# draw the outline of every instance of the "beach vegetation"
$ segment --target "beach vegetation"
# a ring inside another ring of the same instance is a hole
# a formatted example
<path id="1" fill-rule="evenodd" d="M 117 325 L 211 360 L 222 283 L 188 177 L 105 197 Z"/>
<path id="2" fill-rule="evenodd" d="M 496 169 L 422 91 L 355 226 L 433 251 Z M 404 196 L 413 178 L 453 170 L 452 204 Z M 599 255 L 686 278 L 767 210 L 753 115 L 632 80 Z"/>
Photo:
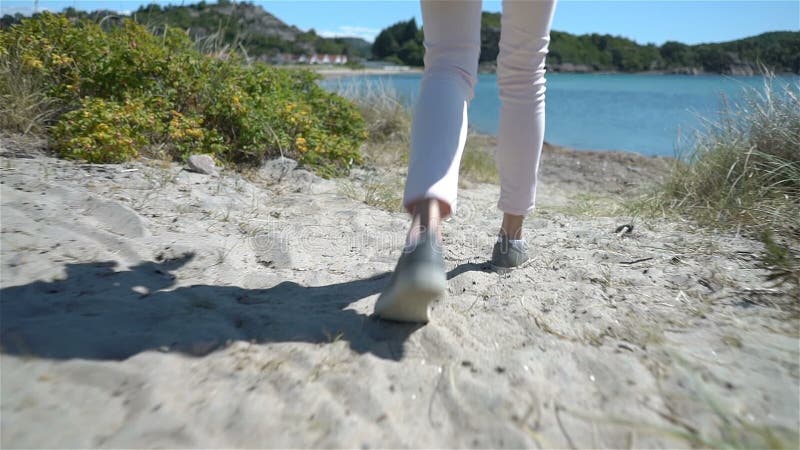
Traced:
<path id="1" fill-rule="evenodd" d="M 339 191 L 347 197 L 365 204 L 385 211 L 394 212 L 400 212 L 404 210 L 402 203 L 403 182 L 402 177 L 386 171 L 380 170 L 367 175 L 364 179 L 357 183 L 347 180 L 343 182 L 339 185 Z"/>
<path id="2" fill-rule="evenodd" d="M 706 224 L 729 227 L 757 234 L 767 229 L 782 235 L 800 238 L 800 85 L 796 83 L 778 85 L 776 80 L 766 78 L 764 89 L 747 89 L 741 100 L 734 103 L 725 103 L 718 118 L 705 120 L 705 126 L 697 132 L 691 148 L 680 151 L 667 180 L 653 199 L 654 203 L 665 211 L 675 211 L 687 214 Z"/>
<path id="3" fill-rule="evenodd" d="M 477 133 L 470 133 L 467 138 L 461 161 L 459 172 L 461 182 L 486 183 L 492 183 L 499 184 L 499 176 L 494 156 L 494 152 L 496 144 L 496 139 L 488 136 Z"/>
<path id="4" fill-rule="evenodd" d="M 681 215 L 711 228 L 731 230 L 760 239 L 765 245 L 764 262 L 773 275 L 772 279 L 780 284 L 789 283 L 794 285 L 800 295 L 800 254 L 795 250 L 800 238 L 800 84 L 795 82 L 781 83 L 767 75 L 763 88 L 747 90 L 741 100 L 733 103 L 725 102 L 718 118 L 705 120 L 705 127 L 698 131 L 694 144 L 676 158 L 667 179 L 645 203 L 650 210 L 666 215 Z"/>
<path id="5" fill-rule="evenodd" d="M 403 101 L 394 87 L 379 80 L 364 79 L 357 82 L 348 82 L 342 83 L 332 88 L 336 93 L 352 102 L 357 108 L 363 120 L 367 135 L 366 145 L 361 149 L 367 163 L 377 166 L 395 168 L 405 166 L 407 159 L 410 142 L 410 133 L 412 118 L 412 113 L 407 103 Z"/>
<path id="6" fill-rule="evenodd" d="M 250 64 L 233 52 L 220 59 L 199 52 L 185 31 L 167 26 L 152 32 L 129 18 L 115 19 L 99 23 L 86 19 L 71 19 L 62 14 L 42 13 L 0 31 L 0 92 L 4 118 L 0 124 L 5 129 L 24 132 L 41 131 L 52 134 L 54 150 L 61 156 L 96 162 L 121 162 L 160 149 L 173 159 L 183 159 L 191 153 L 209 153 L 222 162 L 237 164 L 258 164 L 266 157 L 289 156 L 325 175 L 341 174 L 362 160 L 359 148 L 368 135 L 358 109 L 348 100 L 317 85 L 318 75 L 310 71 L 281 69 L 258 63 Z M 14 96 L 25 90 L 23 99 Z"/>

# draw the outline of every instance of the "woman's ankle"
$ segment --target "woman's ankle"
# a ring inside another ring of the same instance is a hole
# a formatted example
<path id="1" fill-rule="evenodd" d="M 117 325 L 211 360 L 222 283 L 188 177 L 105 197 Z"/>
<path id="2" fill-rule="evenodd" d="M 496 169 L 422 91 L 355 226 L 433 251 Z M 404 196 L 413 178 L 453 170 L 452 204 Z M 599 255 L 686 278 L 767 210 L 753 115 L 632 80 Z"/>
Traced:
<path id="1" fill-rule="evenodd" d="M 441 209 L 439 201 L 433 198 L 427 198 L 416 202 L 411 205 L 412 223 L 406 238 L 406 247 L 414 245 L 419 241 L 421 236 L 427 234 L 433 234 L 438 241 L 441 241 L 440 225 L 442 220 Z"/>
<path id="2" fill-rule="evenodd" d="M 523 240 L 522 228 L 523 229 L 524 216 L 512 215 L 507 213 L 503 215 L 503 220 L 498 235 L 511 240 Z"/>

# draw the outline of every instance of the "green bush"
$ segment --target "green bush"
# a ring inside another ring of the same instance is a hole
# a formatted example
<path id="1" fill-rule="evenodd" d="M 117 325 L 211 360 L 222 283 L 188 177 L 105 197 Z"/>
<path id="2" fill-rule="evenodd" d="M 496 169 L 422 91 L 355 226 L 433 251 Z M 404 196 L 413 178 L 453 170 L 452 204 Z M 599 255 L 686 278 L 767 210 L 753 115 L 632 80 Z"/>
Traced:
<path id="1" fill-rule="evenodd" d="M 319 76 L 309 71 L 279 69 L 260 64 L 248 65 L 234 54 L 224 61 L 198 53 L 186 33 L 175 28 L 163 27 L 156 35 L 129 19 L 100 24 L 84 19 L 74 21 L 62 15 L 43 13 L 0 32 L 0 61 L 10 76 L 0 77 L 0 82 L 16 77 L 37 80 L 46 98 L 56 100 L 66 112 L 56 118 L 53 130 L 56 150 L 60 155 L 95 162 L 119 162 L 163 148 L 170 157 L 181 159 L 192 153 L 212 153 L 220 160 L 232 163 L 259 164 L 264 158 L 281 154 L 294 158 L 326 175 L 337 175 L 362 160 L 358 149 L 366 137 L 364 121 L 352 103 L 319 87 L 316 83 Z M 12 90 L 0 86 L 0 93 Z"/>
<path id="2" fill-rule="evenodd" d="M 98 163 L 120 163 L 139 155 L 138 149 L 147 143 L 143 132 L 155 119 L 155 115 L 147 110 L 141 101 L 130 101 L 123 103 L 90 97 L 81 101 L 81 108 L 65 113 L 55 128 L 56 150 L 63 158 L 80 159 Z"/>

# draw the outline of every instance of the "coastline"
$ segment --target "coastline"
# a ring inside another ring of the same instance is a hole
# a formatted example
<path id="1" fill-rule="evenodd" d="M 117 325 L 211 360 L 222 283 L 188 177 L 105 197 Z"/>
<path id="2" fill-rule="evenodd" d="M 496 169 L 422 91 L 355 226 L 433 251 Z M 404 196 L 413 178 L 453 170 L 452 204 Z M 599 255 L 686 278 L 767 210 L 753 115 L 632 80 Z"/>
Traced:
<path id="1" fill-rule="evenodd" d="M 671 75 L 694 76 L 740 76 L 744 77 L 753 76 L 762 76 L 765 75 L 754 71 L 710 72 L 694 68 L 686 68 L 666 70 L 655 70 L 631 72 L 608 70 L 581 69 L 567 70 L 560 68 L 547 68 L 547 72 L 553 74 L 612 75 Z M 312 66 L 277 66 L 291 68 L 306 68 L 322 75 L 326 78 L 330 78 L 344 76 L 377 75 L 420 74 L 424 71 L 423 67 L 402 66 L 381 68 L 365 68 L 361 69 L 329 67 L 319 68 Z M 496 72 L 493 67 L 479 67 L 478 74 L 495 74 Z M 777 72 L 771 75 L 780 76 L 800 76 L 800 73 L 786 72 Z"/>
<path id="2" fill-rule="evenodd" d="M 319 68 L 313 68 L 313 66 L 309 69 L 321 75 L 325 78 L 333 78 L 343 76 L 376 75 L 388 75 L 411 74 L 419 74 L 423 73 L 423 68 L 419 67 L 397 66 L 389 66 L 382 68 L 365 68 L 361 69 L 345 68 L 333 68 L 329 67 Z"/>

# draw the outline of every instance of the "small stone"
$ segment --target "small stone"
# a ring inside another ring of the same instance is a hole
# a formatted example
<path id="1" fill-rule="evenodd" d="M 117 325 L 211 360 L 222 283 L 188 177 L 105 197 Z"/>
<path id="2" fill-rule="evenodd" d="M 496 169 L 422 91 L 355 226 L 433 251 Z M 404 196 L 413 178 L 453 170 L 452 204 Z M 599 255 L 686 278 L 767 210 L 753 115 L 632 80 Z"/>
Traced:
<path id="1" fill-rule="evenodd" d="M 293 170 L 297 167 L 297 162 L 293 159 L 282 157 L 266 161 L 260 169 L 258 173 L 261 178 L 272 181 L 280 181 L 288 177 Z"/>
<path id="2" fill-rule="evenodd" d="M 201 154 L 196 154 L 189 157 L 187 162 L 189 170 L 196 172 L 205 174 L 210 175 L 217 175 L 217 167 L 216 167 L 213 159 L 209 155 Z"/>

